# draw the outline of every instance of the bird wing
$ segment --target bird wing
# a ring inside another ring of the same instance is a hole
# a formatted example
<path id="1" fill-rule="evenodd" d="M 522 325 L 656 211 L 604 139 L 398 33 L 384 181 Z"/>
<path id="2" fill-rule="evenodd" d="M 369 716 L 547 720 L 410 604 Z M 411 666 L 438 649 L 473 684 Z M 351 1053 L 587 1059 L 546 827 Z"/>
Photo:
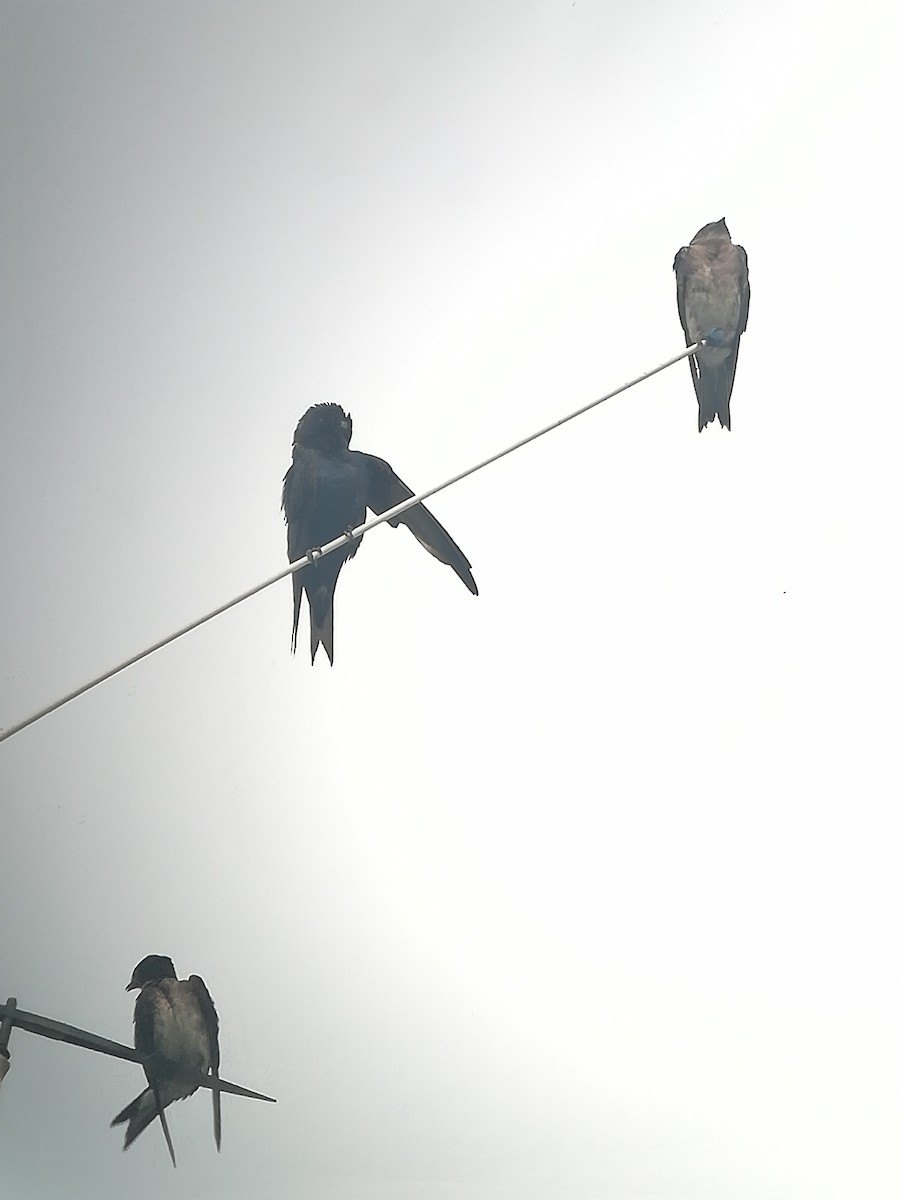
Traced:
<path id="1" fill-rule="evenodd" d="M 478 589 L 471 571 L 471 564 L 447 531 L 423 504 L 419 504 L 390 519 L 388 523 L 395 528 L 401 523 L 405 524 L 424 548 L 435 557 L 452 568 L 472 594 L 477 595 Z M 366 503 L 373 512 L 380 514 L 415 495 L 395 473 L 387 462 L 377 457 L 359 452 L 353 452 L 365 465 L 367 477 Z"/>
<path id="2" fill-rule="evenodd" d="M 136 999 L 134 1011 L 134 1039 L 135 1049 L 141 1053 L 149 1055 L 156 1052 L 155 1037 L 155 1006 L 157 997 L 155 989 L 151 987 L 142 988 Z"/>
<path id="3" fill-rule="evenodd" d="M 282 495 L 282 505 L 285 522 L 288 528 L 288 543 L 289 557 L 291 561 L 303 556 L 309 546 L 298 549 L 298 543 L 303 535 L 301 527 L 304 505 L 300 494 L 302 482 L 302 476 L 295 461 L 288 470 L 284 477 Z"/>
<path id="4" fill-rule="evenodd" d="M 738 334 L 742 334 L 746 329 L 748 321 L 750 296 L 750 290 L 747 254 L 742 246 L 735 245 L 741 268 L 742 279 L 740 284 L 741 298 L 741 306 L 738 327 Z"/>
<path id="5" fill-rule="evenodd" d="M 219 1023 L 215 1006 L 203 980 L 200 976 L 192 974 L 188 981 L 191 986 L 197 1001 L 207 1033 L 211 1066 L 217 1071 L 220 1063 L 220 1054 L 218 1037 L 219 1029 Z"/>
<path id="6" fill-rule="evenodd" d="M 165 1116 L 164 1107 L 159 1090 L 159 1073 L 152 1063 L 145 1062 L 144 1068 L 150 1087 L 112 1121 L 113 1125 L 129 1120 L 125 1143 L 126 1149 L 157 1115 L 160 1119 L 161 1125 L 172 1163 L 176 1166 L 175 1152 Z M 134 1037 L 135 1049 L 146 1055 L 157 1055 L 155 1023 L 156 1006 L 159 996 L 155 987 L 144 987 L 135 1001 L 134 1020 Z M 144 1099 L 148 1092 L 152 1098 L 152 1104 Z"/>
<path id="7" fill-rule="evenodd" d="M 212 999 L 203 979 L 199 975 L 192 974 L 188 981 L 192 988 L 198 1004 L 207 1033 L 212 1077 L 217 1080 L 219 1075 L 220 1053 L 218 1036 L 219 1024 L 217 1013 Z M 215 1087 L 212 1092 L 214 1127 L 214 1136 L 217 1148 L 221 1149 L 221 1093 Z"/>
<path id="8" fill-rule="evenodd" d="M 689 331 L 686 313 L 686 296 L 687 284 L 691 269 L 691 247 L 682 247 L 677 254 L 674 261 L 673 268 L 676 274 L 678 311 L 680 320 L 685 336 L 685 346 L 690 346 L 694 340 Z M 688 359 L 693 384 L 698 403 L 700 399 L 700 376 L 699 365 L 696 355 L 691 355 Z"/>
<path id="9" fill-rule="evenodd" d="M 289 510 L 290 496 L 293 477 L 293 462 L 283 478 L 282 499 L 282 508 L 284 513 L 284 517 L 286 524 L 289 520 Z"/>
<path id="10" fill-rule="evenodd" d="M 733 351 L 727 361 L 727 371 L 725 393 L 726 398 L 730 402 L 736 372 L 741 336 L 746 329 L 748 320 L 750 292 L 747 256 L 743 246 L 734 245 L 736 267 L 738 274 L 739 308 L 736 329 L 736 333 L 733 343 Z"/>

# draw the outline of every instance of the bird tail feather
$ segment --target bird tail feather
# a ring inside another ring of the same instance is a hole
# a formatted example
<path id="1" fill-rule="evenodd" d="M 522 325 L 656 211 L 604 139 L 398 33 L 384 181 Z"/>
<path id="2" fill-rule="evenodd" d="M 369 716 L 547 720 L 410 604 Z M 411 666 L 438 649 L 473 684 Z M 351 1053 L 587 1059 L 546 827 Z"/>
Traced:
<path id="1" fill-rule="evenodd" d="M 125 1133 L 124 1149 L 128 1148 L 133 1142 L 149 1125 L 159 1113 L 156 1099 L 151 1088 L 147 1088 L 118 1114 L 111 1122 L 111 1128 L 127 1122 L 128 1126 Z"/>
<path id="2" fill-rule="evenodd" d="M 214 1135 L 217 1150 L 221 1151 L 221 1094 L 217 1087 L 212 1090 L 213 1113 Z M 218 1071 L 214 1068 L 212 1071 L 213 1078 L 217 1083 L 219 1079 Z"/>
<path id="3" fill-rule="evenodd" d="M 701 430 L 717 417 L 721 426 L 730 430 L 730 418 L 728 388 L 727 363 L 719 366 L 706 365 L 701 369 L 698 392 L 699 411 L 698 418 L 698 429 Z"/>
<path id="4" fill-rule="evenodd" d="M 326 591 L 314 593 L 310 598 L 310 642 L 311 662 L 314 663 L 317 650 L 321 643 L 324 648 L 330 662 L 333 666 L 333 596 Z"/>
<path id="5" fill-rule="evenodd" d="M 294 607 L 293 608 L 293 622 L 291 646 L 292 653 L 296 653 L 297 643 L 297 639 L 301 604 L 304 584 L 301 578 L 301 571 L 293 572 L 292 578 Z"/>

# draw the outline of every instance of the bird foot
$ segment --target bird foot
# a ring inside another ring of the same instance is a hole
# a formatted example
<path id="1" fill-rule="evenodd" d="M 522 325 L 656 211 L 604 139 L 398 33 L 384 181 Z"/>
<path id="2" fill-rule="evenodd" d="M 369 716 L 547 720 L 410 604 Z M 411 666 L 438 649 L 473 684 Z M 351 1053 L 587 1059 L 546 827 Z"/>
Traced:
<path id="1" fill-rule="evenodd" d="M 708 347 L 717 349 L 723 347 L 726 343 L 728 335 L 726 330 L 720 327 L 716 327 L 706 332 L 702 340 Z"/>

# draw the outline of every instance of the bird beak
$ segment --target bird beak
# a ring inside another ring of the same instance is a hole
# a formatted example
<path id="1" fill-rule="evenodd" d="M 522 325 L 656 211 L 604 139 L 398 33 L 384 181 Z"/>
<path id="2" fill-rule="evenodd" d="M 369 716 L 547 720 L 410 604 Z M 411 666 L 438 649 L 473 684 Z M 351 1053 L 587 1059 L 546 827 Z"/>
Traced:
<path id="1" fill-rule="evenodd" d="M 125 987 L 126 992 L 132 990 L 138 989 L 140 985 L 133 980 Z"/>

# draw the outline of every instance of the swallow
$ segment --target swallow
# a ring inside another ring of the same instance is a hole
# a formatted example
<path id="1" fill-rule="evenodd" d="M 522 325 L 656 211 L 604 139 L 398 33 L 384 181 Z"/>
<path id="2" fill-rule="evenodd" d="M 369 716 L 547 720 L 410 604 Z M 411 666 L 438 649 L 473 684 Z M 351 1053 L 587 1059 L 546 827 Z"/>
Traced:
<path id="1" fill-rule="evenodd" d="M 173 1165 L 175 1157 L 164 1109 L 174 1101 L 188 1097 L 199 1088 L 198 1078 L 210 1074 L 217 1080 L 219 1069 L 218 1018 L 213 1002 L 202 978 L 193 974 L 188 980 L 178 980 L 171 957 L 150 954 L 136 966 L 126 991 L 139 989 L 134 1012 L 134 1042 L 136 1050 L 151 1057 L 143 1065 L 149 1086 L 113 1119 L 111 1127 L 128 1122 L 123 1149 L 127 1149 L 151 1122 L 159 1116 Z M 213 1125 L 217 1149 L 221 1149 L 221 1124 L 220 1095 L 218 1089 L 211 1089 L 213 1098 Z"/>
<path id="2" fill-rule="evenodd" d="M 384 460 L 349 448 L 352 431 L 352 418 L 336 403 L 322 403 L 310 407 L 301 418 L 294 433 L 292 463 L 283 480 L 282 504 L 287 530 L 288 559 L 293 562 L 364 522 L 367 508 L 378 515 L 415 495 Z M 344 564 L 357 553 L 363 537 L 357 538 L 293 573 L 293 607 L 292 652 L 296 652 L 301 599 L 305 590 L 310 612 L 310 650 L 312 663 L 321 644 L 330 662 L 333 666 L 333 604 L 337 579 Z M 388 521 L 394 529 L 403 522 L 427 551 L 452 568 L 473 595 L 479 594 L 468 560 L 446 530 L 423 504 L 419 504 Z"/>
<path id="3" fill-rule="evenodd" d="M 744 248 L 732 243 L 726 223 L 723 219 L 700 228 L 689 245 L 680 249 L 674 260 L 679 316 L 688 346 L 702 340 L 706 343 L 688 361 L 699 407 L 698 430 L 702 429 L 716 417 L 724 428 L 731 429 L 730 404 L 741 336 L 747 327 L 750 293 L 747 258 Z"/>

